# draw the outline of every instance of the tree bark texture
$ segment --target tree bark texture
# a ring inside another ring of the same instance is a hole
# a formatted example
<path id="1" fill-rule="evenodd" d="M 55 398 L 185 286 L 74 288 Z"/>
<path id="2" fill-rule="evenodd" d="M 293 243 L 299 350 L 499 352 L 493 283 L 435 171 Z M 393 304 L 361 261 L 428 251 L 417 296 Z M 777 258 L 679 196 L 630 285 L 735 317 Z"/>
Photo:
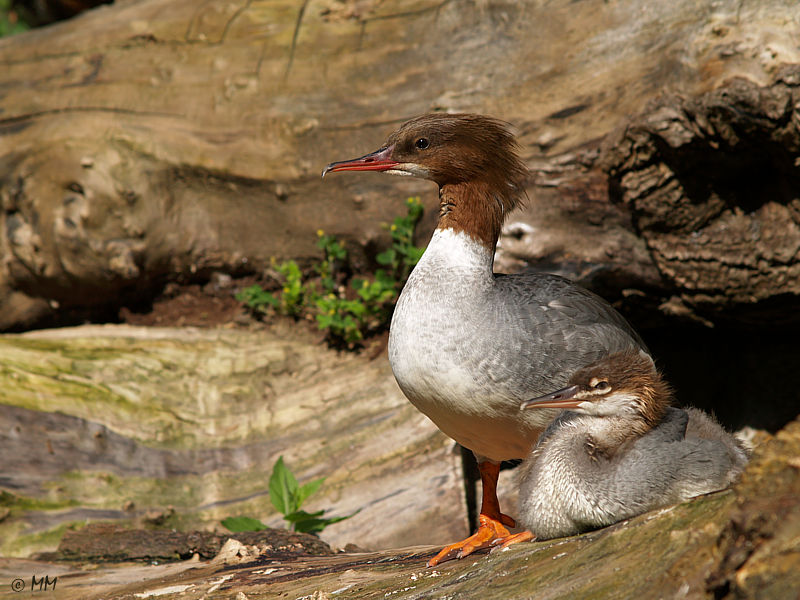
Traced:
<path id="1" fill-rule="evenodd" d="M 760 304 L 793 295 L 796 234 L 788 225 L 754 239 L 752 231 L 792 213 L 790 147 L 775 139 L 762 151 L 779 121 L 788 133 L 790 108 L 750 106 L 757 117 L 735 153 L 718 152 L 705 158 L 712 171 L 740 170 L 748 147 L 760 154 L 764 169 L 751 168 L 754 180 L 746 185 L 761 199 L 744 201 L 741 212 L 724 219 L 722 205 L 732 206 L 731 194 L 705 178 L 705 168 L 678 168 L 665 192 L 687 214 L 672 236 L 649 233 L 646 190 L 636 191 L 635 178 L 652 179 L 662 158 L 650 158 L 648 174 L 636 175 L 640 159 L 621 157 L 610 172 L 614 203 L 609 197 L 609 178 L 597 163 L 601 141 L 634 114 L 633 124 L 666 118 L 649 101 L 663 93 L 680 94 L 690 106 L 735 75 L 749 80 L 754 101 L 760 88 L 781 77 L 780 64 L 800 62 L 794 1 L 694 3 L 630 0 L 571 3 L 341 0 L 197 2 L 193 0 L 126 0 L 90 11 L 75 19 L 0 41 L 0 254 L 0 329 L 17 329 L 87 316 L 96 320 L 115 314 L 119 306 L 154 297 L 168 280 L 201 279 L 213 271 L 258 272 L 274 257 L 309 260 L 316 255 L 316 229 L 345 237 L 363 267 L 386 240 L 381 224 L 402 211 L 406 196 L 422 194 L 429 209 L 436 205 L 436 191 L 430 183 L 366 174 L 344 174 L 321 181 L 318 174 L 326 163 L 376 149 L 395 126 L 413 115 L 434 110 L 484 112 L 507 120 L 515 125 L 532 172 L 527 208 L 511 216 L 497 257 L 498 269 L 511 270 L 529 266 L 569 274 L 623 304 L 647 294 L 665 314 L 684 310 L 709 321 L 728 311 L 749 312 L 755 297 Z M 711 279 L 693 271 L 730 263 L 729 250 L 702 242 L 704 258 L 690 249 L 713 234 L 691 230 L 712 225 L 743 237 L 731 282 Z M 736 109 L 720 91 L 711 124 L 737 132 Z M 795 97 L 785 76 L 781 88 L 766 87 L 763 96 Z M 430 216 L 419 235 L 423 244 L 433 224 Z M 700 201 L 703 189 L 714 189 L 717 198 Z M 650 153 L 671 148 L 652 141 Z M 739 275 L 758 272 L 755 282 Z M 668 122 L 680 129 L 683 116 Z"/>
<path id="2" fill-rule="evenodd" d="M 798 323 L 797 298 L 800 293 L 800 67 L 793 65 L 780 70 L 772 85 L 762 86 L 738 77 L 716 90 L 690 99 L 669 94 L 651 102 L 645 112 L 612 137 L 605 157 L 615 199 L 630 210 L 637 233 L 644 239 L 666 287 L 674 293 L 661 309 L 690 314 L 708 322 L 743 321 L 779 326 Z"/>

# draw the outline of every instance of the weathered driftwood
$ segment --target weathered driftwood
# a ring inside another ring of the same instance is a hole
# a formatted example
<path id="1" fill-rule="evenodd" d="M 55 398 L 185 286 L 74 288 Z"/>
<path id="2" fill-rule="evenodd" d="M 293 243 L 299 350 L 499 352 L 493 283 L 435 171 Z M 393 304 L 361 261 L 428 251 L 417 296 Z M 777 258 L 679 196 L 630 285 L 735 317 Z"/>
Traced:
<path id="1" fill-rule="evenodd" d="M 0 581 L 9 582 L 18 577 L 28 587 L 32 576 L 57 578 L 58 598 L 116 600 L 153 597 L 188 600 L 204 598 L 236 599 L 251 598 L 376 599 L 471 598 L 484 600 L 516 598 L 647 598 L 652 597 L 700 599 L 722 598 L 794 600 L 800 587 L 800 474 L 796 458 L 800 455 L 800 421 L 795 421 L 756 451 L 754 459 L 736 488 L 641 516 L 596 532 L 560 540 L 519 545 L 504 552 L 445 563 L 433 571 L 422 566 L 434 549 L 429 546 L 373 553 L 358 553 L 276 560 L 265 548 L 229 543 L 214 561 L 193 560 L 164 565 L 84 567 L 70 564 L 0 559 Z"/>
<path id="2" fill-rule="evenodd" d="M 229 515 L 256 517 L 277 528 L 285 525 L 268 498 L 268 481 L 273 465 L 281 454 L 301 482 L 326 476 L 323 488 L 308 501 L 307 511 L 326 509 L 331 516 L 360 513 L 325 530 L 321 538 L 338 547 L 352 542 L 368 550 L 423 543 L 445 543 L 469 532 L 460 457 L 452 442 L 407 402 L 396 385 L 384 356 L 375 359 L 330 351 L 308 336 L 283 332 L 138 328 L 122 326 L 91 326 L 0 337 L 0 462 L 2 469 L 0 508 L 8 509 L 0 520 L 0 555 L 24 557 L 35 551 L 55 551 L 64 530 L 89 520 L 225 531 L 219 521 Z"/>
<path id="3" fill-rule="evenodd" d="M 745 79 L 736 79 L 711 92 L 689 99 L 670 94 L 650 103 L 645 112 L 608 140 L 604 161 L 611 177 L 616 198 L 629 208 L 637 231 L 646 243 L 662 277 L 664 287 L 674 294 L 661 310 L 693 315 L 709 322 L 750 322 L 761 326 L 798 323 L 797 307 L 800 285 L 800 65 L 781 68 L 772 84 L 764 87 Z"/>
<path id="4" fill-rule="evenodd" d="M 269 528 L 265 530 L 233 533 L 228 532 L 193 531 L 185 532 L 157 527 L 141 529 L 110 523 L 94 523 L 66 533 L 55 552 L 41 554 L 53 560 L 86 562 L 171 561 L 195 557 L 208 560 L 219 556 L 230 539 L 242 545 L 258 547 L 260 559 L 284 560 L 301 556 L 320 556 L 331 555 L 336 552 L 316 535 Z"/>
<path id="5" fill-rule="evenodd" d="M 318 176 L 324 163 L 372 150 L 399 121 L 429 110 L 463 110 L 490 113 L 515 123 L 532 173 L 529 207 L 511 219 L 498 256 L 498 266 L 506 271 L 534 261 L 540 268 L 561 269 L 613 297 L 638 298 L 642 290 L 669 298 L 686 277 L 679 272 L 665 286 L 660 269 L 680 269 L 680 245 L 665 236 L 640 238 L 627 206 L 609 202 L 606 175 L 595 166 L 597 142 L 665 89 L 691 97 L 709 91 L 734 74 L 766 86 L 782 63 L 798 63 L 796 5 L 782 0 L 743 4 L 734 0 L 713 3 L 626 1 L 457 3 L 439 0 L 365 1 L 340 0 L 204 3 L 188 0 L 137 0 L 99 8 L 70 21 L 0 41 L 0 256 L 0 330 L 115 313 L 120 305 L 156 295 L 165 281 L 202 276 L 216 269 L 237 272 L 261 269 L 271 257 L 311 258 L 318 228 L 341 235 L 369 255 L 384 238 L 379 224 L 402 210 L 405 196 L 422 193 L 429 208 L 437 201 L 431 184 L 366 175 L 344 175 L 322 182 Z M 705 302 L 747 311 L 750 290 L 737 284 L 729 296 L 725 287 Z M 766 299 L 784 292 L 778 261 L 758 263 L 765 283 L 774 273 L 775 289 L 761 283 L 756 297 Z M 787 229 L 785 236 L 762 240 L 779 259 L 796 263 L 796 257 L 773 247 L 794 240 Z M 758 214 L 736 217 L 739 229 L 762 222 L 761 215 L 773 210 L 769 201 Z M 755 186 L 770 185 L 769 176 L 756 175 Z"/>

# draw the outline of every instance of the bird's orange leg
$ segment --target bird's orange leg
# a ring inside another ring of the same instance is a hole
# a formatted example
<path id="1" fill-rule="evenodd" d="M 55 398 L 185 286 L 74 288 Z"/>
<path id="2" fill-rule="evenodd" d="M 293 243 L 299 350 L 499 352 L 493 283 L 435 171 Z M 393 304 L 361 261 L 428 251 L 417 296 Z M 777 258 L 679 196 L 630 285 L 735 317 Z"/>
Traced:
<path id="1" fill-rule="evenodd" d="M 476 533 L 462 541 L 446 546 L 434 557 L 428 561 L 427 566 L 432 567 L 445 561 L 466 556 L 478 549 L 488 547 L 496 540 L 507 538 L 511 535 L 505 526 L 514 527 L 515 523 L 514 519 L 501 513 L 497 496 L 497 482 L 501 465 L 486 461 L 478 464 L 482 485 L 482 501 L 479 519 L 479 527 Z"/>

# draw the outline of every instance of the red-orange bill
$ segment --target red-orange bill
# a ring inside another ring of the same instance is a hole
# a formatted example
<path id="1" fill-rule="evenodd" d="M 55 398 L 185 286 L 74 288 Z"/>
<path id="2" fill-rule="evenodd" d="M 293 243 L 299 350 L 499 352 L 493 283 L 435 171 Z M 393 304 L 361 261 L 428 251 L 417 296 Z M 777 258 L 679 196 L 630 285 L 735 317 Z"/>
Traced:
<path id="1" fill-rule="evenodd" d="M 393 146 L 387 146 L 376 151 L 355 159 L 329 163 L 322 172 L 322 178 L 329 172 L 346 171 L 386 171 L 398 166 L 399 162 L 391 159 Z"/>

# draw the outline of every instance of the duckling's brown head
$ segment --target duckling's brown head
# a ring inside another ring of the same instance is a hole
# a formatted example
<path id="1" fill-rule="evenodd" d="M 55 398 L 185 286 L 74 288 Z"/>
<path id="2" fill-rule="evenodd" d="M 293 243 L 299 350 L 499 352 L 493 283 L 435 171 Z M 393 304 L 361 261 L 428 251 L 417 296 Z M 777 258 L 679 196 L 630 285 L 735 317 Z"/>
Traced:
<path id="1" fill-rule="evenodd" d="M 597 417 L 620 417 L 643 421 L 649 430 L 662 420 L 673 395 L 671 388 L 658 371 L 649 355 L 642 351 L 631 350 L 611 355 L 577 371 L 570 379 L 570 386 L 551 394 L 523 402 L 519 408 L 562 408 Z"/>
<path id="2" fill-rule="evenodd" d="M 339 171 L 380 171 L 392 174 L 412 176 L 433 181 L 439 185 L 441 198 L 440 217 L 449 218 L 452 222 L 440 223 L 440 227 L 451 227 L 464 230 L 493 247 L 505 216 L 520 203 L 525 194 L 524 184 L 529 172 L 519 156 L 519 147 L 507 123 L 484 115 L 433 113 L 412 118 L 388 136 L 385 144 L 378 150 L 356 159 L 331 163 L 324 169 L 323 174 Z"/>

